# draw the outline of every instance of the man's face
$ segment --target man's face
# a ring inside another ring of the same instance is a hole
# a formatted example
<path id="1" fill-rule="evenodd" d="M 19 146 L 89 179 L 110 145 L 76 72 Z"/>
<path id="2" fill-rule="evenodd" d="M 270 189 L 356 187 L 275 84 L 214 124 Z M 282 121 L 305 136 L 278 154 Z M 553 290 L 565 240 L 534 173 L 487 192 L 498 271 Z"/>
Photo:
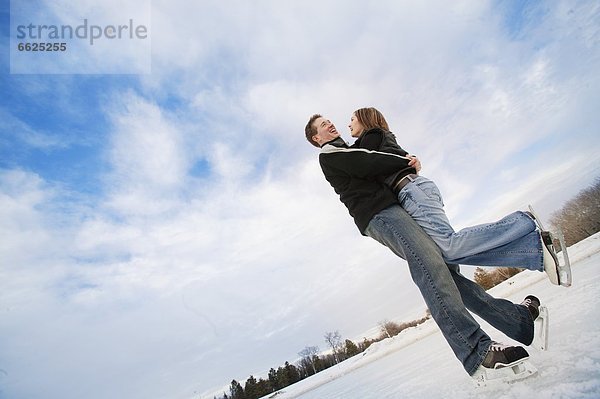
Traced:
<path id="1" fill-rule="evenodd" d="M 313 122 L 313 126 L 317 129 L 317 134 L 313 136 L 313 140 L 314 140 L 320 145 L 328 142 L 340 136 L 335 127 L 329 120 L 323 117 L 319 117 Z"/>

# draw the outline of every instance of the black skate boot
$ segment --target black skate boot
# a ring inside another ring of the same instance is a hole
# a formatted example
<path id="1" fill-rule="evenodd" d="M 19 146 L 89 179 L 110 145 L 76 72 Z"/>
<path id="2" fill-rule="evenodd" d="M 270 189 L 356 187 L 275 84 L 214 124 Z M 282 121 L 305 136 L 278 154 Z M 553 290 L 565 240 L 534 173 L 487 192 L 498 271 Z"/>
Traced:
<path id="1" fill-rule="evenodd" d="M 548 349 L 548 332 L 549 318 L 547 306 L 541 306 L 540 300 L 536 297 L 532 295 L 528 295 L 520 305 L 525 306 L 528 310 L 534 322 L 534 337 L 531 346 L 539 350 L 544 351 Z"/>
<path id="2" fill-rule="evenodd" d="M 533 320 L 535 321 L 538 317 L 540 313 L 539 309 L 540 307 L 540 302 L 538 298 L 532 295 L 528 295 L 523 301 L 520 305 L 525 306 L 528 310 Z"/>
<path id="3" fill-rule="evenodd" d="M 493 341 L 484 360 L 472 376 L 477 386 L 483 387 L 492 383 L 516 381 L 528 377 L 537 373 L 537 369 L 528 361 L 529 355 L 527 351 L 522 347 L 518 346 L 508 346 Z"/>
<path id="4" fill-rule="evenodd" d="M 509 366 L 517 362 L 528 359 L 529 355 L 527 351 L 523 347 L 517 346 L 507 346 L 493 341 L 482 364 L 483 367 L 490 369 L 495 369 Z"/>

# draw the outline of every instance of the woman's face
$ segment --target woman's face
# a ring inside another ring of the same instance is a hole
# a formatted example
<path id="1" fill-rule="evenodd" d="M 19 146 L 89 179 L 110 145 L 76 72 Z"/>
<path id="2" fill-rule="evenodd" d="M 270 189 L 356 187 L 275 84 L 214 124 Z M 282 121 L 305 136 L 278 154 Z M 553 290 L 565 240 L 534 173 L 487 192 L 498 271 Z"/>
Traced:
<path id="1" fill-rule="evenodd" d="M 348 126 L 350 129 L 350 133 L 352 137 L 357 138 L 364 132 L 364 127 L 359 121 L 355 114 L 353 113 L 351 117 L 351 120 L 349 125 Z"/>

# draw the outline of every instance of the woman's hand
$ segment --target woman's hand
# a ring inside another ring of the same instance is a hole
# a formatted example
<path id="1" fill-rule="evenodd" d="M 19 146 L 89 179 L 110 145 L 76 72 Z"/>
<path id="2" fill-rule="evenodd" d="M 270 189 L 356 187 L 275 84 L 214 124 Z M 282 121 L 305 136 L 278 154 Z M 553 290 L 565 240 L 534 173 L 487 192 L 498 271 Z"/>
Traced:
<path id="1" fill-rule="evenodd" d="M 408 165 L 416 169 L 417 173 L 419 173 L 421 169 L 421 164 L 418 158 L 414 155 L 407 155 L 408 158 L 410 158 L 409 164 Z"/>

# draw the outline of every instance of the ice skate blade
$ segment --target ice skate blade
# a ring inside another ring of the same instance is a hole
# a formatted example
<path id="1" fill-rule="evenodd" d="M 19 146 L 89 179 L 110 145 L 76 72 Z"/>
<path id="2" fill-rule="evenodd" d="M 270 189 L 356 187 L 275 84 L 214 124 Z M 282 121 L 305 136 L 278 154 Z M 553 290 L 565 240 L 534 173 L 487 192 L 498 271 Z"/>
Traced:
<path id="1" fill-rule="evenodd" d="M 548 337 L 549 317 L 548 310 L 546 306 L 539 306 L 539 314 L 534 323 L 534 338 L 531 346 L 538 350 L 543 351 L 548 350 Z"/>
<path id="2" fill-rule="evenodd" d="M 549 232 L 545 229 L 536 213 L 531 205 L 528 206 L 530 212 L 533 216 L 536 224 L 539 229 L 545 244 L 551 246 L 554 252 L 558 255 L 554 249 L 553 242 L 555 238 L 560 242 L 562 262 L 558 259 L 558 266 L 557 270 L 559 278 L 559 286 L 570 287 L 572 284 L 572 276 L 568 252 L 564 236 L 561 229 L 557 228 L 555 233 Z"/>
<path id="3" fill-rule="evenodd" d="M 498 386 L 503 384 L 515 382 L 532 376 L 537 374 L 537 369 L 527 360 L 521 360 L 503 367 L 490 369 L 480 366 L 471 377 L 472 377 L 476 386 L 480 388 L 484 388 Z"/>
<path id="4" fill-rule="evenodd" d="M 557 229 L 557 236 L 560 243 L 563 262 L 559 266 L 559 273 L 560 285 L 566 287 L 570 287 L 572 284 L 572 276 L 569 257 L 567 248 L 563 233 L 561 229 Z"/>

